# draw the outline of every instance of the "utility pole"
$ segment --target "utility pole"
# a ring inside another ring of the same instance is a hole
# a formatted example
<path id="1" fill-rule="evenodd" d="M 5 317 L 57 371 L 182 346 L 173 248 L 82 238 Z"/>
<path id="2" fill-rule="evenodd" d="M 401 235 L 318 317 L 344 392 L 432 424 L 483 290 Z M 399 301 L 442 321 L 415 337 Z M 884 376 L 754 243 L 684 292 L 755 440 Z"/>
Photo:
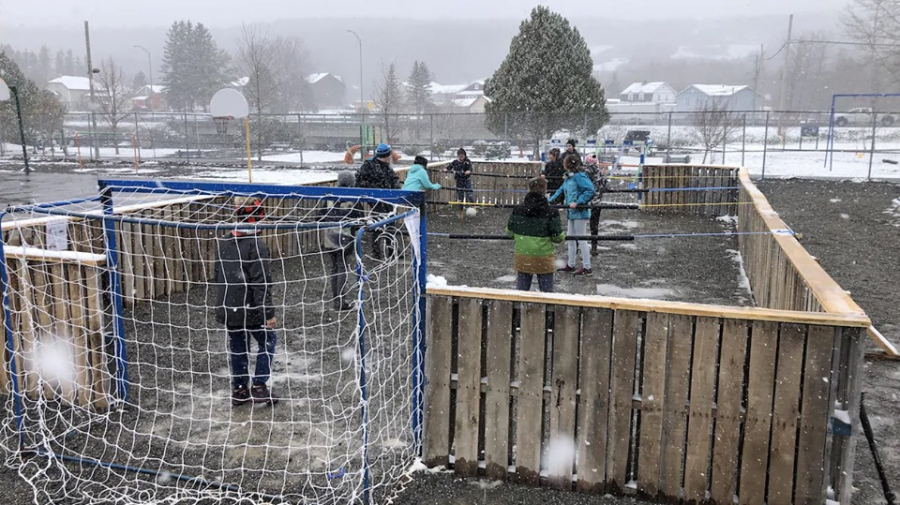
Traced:
<path id="1" fill-rule="evenodd" d="M 787 105 L 786 103 L 787 93 L 787 79 L 788 69 L 790 62 L 791 45 L 793 20 L 794 17 L 792 13 L 789 18 L 789 23 L 787 39 L 785 46 L 785 53 L 784 62 L 782 70 L 779 112 L 779 125 L 778 129 L 779 133 L 782 137 L 785 135 L 784 128 L 784 112 Z"/>
<path id="2" fill-rule="evenodd" d="M 756 117 L 756 113 L 758 110 L 757 98 L 760 94 L 759 84 L 761 75 L 764 56 L 764 45 L 760 44 L 760 51 L 757 57 L 754 74 L 754 80 L 753 89 L 754 93 L 753 98 L 753 115 L 751 116 L 751 120 L 755 125 Z"/>
<path id="3" fill-rule="evenodd" d="M 149 108 L 152 113 L 154 110 L 154 89 L 152 69 L 152 59 L 150 51 L 142 46 L 138 45 L 134 45 L 135 48 L 139 48 L 147 54 L 148 61 L 149 79 L 149 104 L 150 102 Z"/>
<path id="4" fill-rule="evenodd" d="M 361 38 L 354 30 L 347 30 L 347 32 L 355 36 L 358 42 L 359 48 L 360 78 L 360 112 L 362 115 L 361 133 L 360 152 L 362 161 L 365 157 L 367 152 L 365 143 L 368 136 L 368 133 L 366 125 L 366 107 L 364 102 L 363 79 L 363 46 Z"/>
<path id="5" fill-rule="evenodd" d="M 96 105 L 94 91 L 93 79 L 93 74 L 96 73 L 92 65 L 89 29 L 89 21 L 84 21 L 85 30 L 86 56 L 88 71 L 90 102 L 90 115 L 93 132 L 91 144 L 93 145 L 94 159 L 100 160 L 99 147 L 96 141 L 97 132 L 96 117 L 94 109 Z"/>
<path id="6" fill-rule="evenodd" d="M 24 123 L 20 103 L 18 88 L 17 86 L 8 86 L 9 91 L 13 97 L 18 120 L 18 123 L 24 163 L 24 172 L 26 175 L 30 173 L 29 161 L 28 159 L 27 146 L 24 131 Z"/>

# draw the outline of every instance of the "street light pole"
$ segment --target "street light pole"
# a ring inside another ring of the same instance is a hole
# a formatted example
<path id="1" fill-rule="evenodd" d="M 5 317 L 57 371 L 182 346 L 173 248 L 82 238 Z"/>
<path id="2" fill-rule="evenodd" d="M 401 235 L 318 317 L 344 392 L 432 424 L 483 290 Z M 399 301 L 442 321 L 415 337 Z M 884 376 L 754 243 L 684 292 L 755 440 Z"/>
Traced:
<path id="1" fill-rule="evenodd" d="M 154 108 L 154 102 L 153 98 L 154 90 L 152 68 L 152 60 L 150 51 L 143 47 L 143 46 L 137 45 L 133 46 L 142 50 L 147 54 L 148 60 L 149 79 L 150 85 L 150 92 L 149 96 L 150 104 L 150 111 L 153 112 Z"/>
<path id="2" fill-rule="evenodd" d="M 91 123 L 93 130 L 93 135 L 90 143 L 93 145 L 93 153 L 96 160 L 100 160 L 99 146 L 96 141 L 97 131 L 96 120 L 94 108 L 96 104 L 94 95 L 93 74 L 99 72 L 94 69 L 92 65 L 90 45 L 89 25 L 88 21 L 84 21 L 85 31 L 86 55 L 88 70 L 90 101 L 90 113 Z"/>
<path id="3" fill-rule="evenodd" d="M 363 132 L 366 130 L 366 122 L 365 109 L 363 85 L 364 80 L 363 75 L 363 47 L 361 38 L 354 30 L 346 30 L 350 33 L 355 36 L 359 44 L 360 84 L 360 110 L 362 117 L 361 139 L 360 144 L 361 158 L 364 158 L 367 151 L 365 145 L 365 137 Z"/>
<path id="4" fill-rule="evenodd" d="M 17 86 L 8 86 L 11 95 L 13 96 L 17 114 L 19 130 L 24 162 L 24 171 L 26 175 L 30 173 L 30 169 L 24 132 L 24 127 L 22 113 L 21 111 L 19 95 Z"/>

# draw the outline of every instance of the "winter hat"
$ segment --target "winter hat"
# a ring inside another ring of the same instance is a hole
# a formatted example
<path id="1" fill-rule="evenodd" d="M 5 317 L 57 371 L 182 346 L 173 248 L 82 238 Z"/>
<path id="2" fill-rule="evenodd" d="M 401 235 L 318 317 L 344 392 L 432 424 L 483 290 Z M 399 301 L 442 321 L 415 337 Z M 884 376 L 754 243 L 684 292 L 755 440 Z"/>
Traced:
<path id="1" fill-rule="evenodd" d="M 576 146 L 576 140 L 574 139 L 569 139 L 566 144 L 571 145 L 574 149 Z"/>
<path id="2" fill-rule="evenodd" d="M 598 164 L 598 159 L 596 155 L 592 154 L 587 156 L 585 160 L 587 164 Z"/>
<path id="3" fill-rule="evenodd" d="M 245 197 L 237 200 L 235 206 L 235 212 L 238 222 L 247 223 L 253 224 L 265 218 L 265 211 L 260 199 L 255 197 Z"/>
<path id="4" fill-rule="evenodd" d="M 349 171 L 343 171 L 338 174 L 337 179 L 337 187 L 355 187 L 355 176 L 353 172 Z"/>
<path id="5" fill-rule="evenodd" d="M 427 168 L 428 162 L 428 161 L 425 157 L 421 156 L 416 156 L 414 160 L 414 164 L 422 166 L 423 168 Z"/>
<path id="6" fill-rule="evenodd" d="M 376 153 L 375 151 L 376 157 L 380 158 L 389 156 L 392 152 L 391 146 L 385 143 L 381 143 L 377 146 Z"/>

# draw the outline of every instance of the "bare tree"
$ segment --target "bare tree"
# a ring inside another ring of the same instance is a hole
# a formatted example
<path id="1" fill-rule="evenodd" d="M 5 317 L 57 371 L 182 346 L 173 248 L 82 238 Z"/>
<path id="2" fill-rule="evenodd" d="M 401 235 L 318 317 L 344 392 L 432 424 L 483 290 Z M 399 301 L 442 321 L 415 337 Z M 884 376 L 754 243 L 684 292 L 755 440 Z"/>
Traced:
<path id="1" fill-rule="evenodd" d="M 694 116 L 693 137 L 704 147 L 704 157 L 702 163 L 706 163 L 708 157 L 710 153 L 733 137 L 739 128 L 739 123 L 734 113 L 729 111 L 726 104 L 721 100 L 713 99 L 708 99 Z"/>
<path id="2" fill-rule="evenodd" d="M 868 46 L 867 56 L 876 67 L 889 75 L 892 83 L 900 82 L 900 0 L 853 0 L 845 9 L 841 22 L 847 35 L 854 40 Z M 876 72 L 872 73 L 872 92 L 882 91 L 881 80 Z"/>
<path id="3" fill-rule="evenodd" d="M 280 113 L 305 112 L 316 112 L 316 106 L 307 77 L 310 69 L 309 54 L 302 40 L 295 38 L 276 36 L 273 41 L 275 56 L 273 74 L 275 81 L 276 94 L 272 104 L 273 112 Z"/>
<path id="4" fill-rule="evenodd" d="M 264 112 L 268 112 L 276 95 L 278 84 L 275 74 L 275 64 L 277 56 L 275 39 L 267 26 L 256 24 L 244 24 L 237 40 L 239 67 L 244 76 L 250 78 L 244 87 L 244 91 L 252 110 L 256 115 L 256 129 L 257 157 L 260 162 L 262 157 L 264 127 L 262 116 Z"/>
<path id="5" fill-rule="evenodd" d="M 118 124 L 128 116 L 131 110 L 130 95 L 131 91 L 125 81 L 121 67 L 111 57 L 101 63 L 101 72 L 98 77 L 99 83 L 97 100 L 100 113 L 109 125 L 115 138 L 117 134 Z M 115 152 L 119 155 L 119 141 L 115 139 Z"/>
<path id="6" fill-rule="evenodd" d="M 395 64 L 392 62 L 386 71 L 382 69 L 383 78 L 381 83 L 376 83 L 376 94 L 375 103 L 378 108 L 384 124 L 384 135 L 389 143 L 395 138 L 397 126 L 395 121 L 392 121 L 392 117 L 399 113 L 403 103 L 403 97 L 400 83 L 396 73 Z"/>

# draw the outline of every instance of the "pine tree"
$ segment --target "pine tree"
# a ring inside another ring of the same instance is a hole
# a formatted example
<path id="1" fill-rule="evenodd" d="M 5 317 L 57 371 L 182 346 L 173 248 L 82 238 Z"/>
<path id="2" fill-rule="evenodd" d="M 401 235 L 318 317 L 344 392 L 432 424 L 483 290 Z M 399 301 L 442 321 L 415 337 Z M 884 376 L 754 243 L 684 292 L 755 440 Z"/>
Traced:
<path id="1" fill-rule="evenodd" d="M 133 92 L 136 92 L 148 84 L 146 75 L 142 71 L 138 71 L 133 77 L 131 87 Z"/>
<path id="2" fill-rule="evenodd" d="M 66 53 L 65 60 L 65 68 L 61 75 L 79 75 L 81 74 L 76 74 L 75 63 L 73 52 L 70 48 Z"/>
<path id="3" fill-rule="evenodd" d="M 201 24 L 194 25 L 189 21 L 176 21 L 169 29 L 165 46 L 162 67 L 163 83 L 167 88 L 168 99 L 174 108 L 185 111 L 193 111 L 199 106 L 205 108 L 214 93 L 224 85 L 228 59 L 227 54 L 216 45 L 207 29 Z"/>
<path id="4" fill-rule="evenodd" d="M 58 50 L 55 58 L 54 69 L 55 77 L 65 75 L 66 71 L 66 65 L 65 54 L 62 50 Z"/>
<path id="5" fill-rule="evenodd" d="M 52 73 L 52 67 L 50 51 L 46 46 L 42 46 L 38 56 L 38 66 L 37 71 L 39 79 L 38 80 L 39 85 L 44 86 L 49 80 Z"/>
<path id="6" fill-rule="evenodd" d="M 485 96 L 491 100 L 486 107 L 488 129 L 497 134 L 507 134 L 534 142 L 537 154 L 541 139 L 549 138 L 555 131 L 566 130 L 591 135 L 609 119 L 605 104 L 604 90 L 592 75 L 593 63 L 587 45 L 577 29 L 571 26 L 567 19 L 543 6 L 532 9 L 530 18 L 520 24 L 519 32 L 512 40 L 509 53 L 499 68 L 485 84 Z"/>
<path id="7" fill-rule="evenodd" d="M 31 142 L 40 137 L 51 137 L 62 128 L 65 113 L 65 109 L 54 94 L 37 86 L 32 80 L 28 79 L 17 64 L 4 52 L 0 52 L 0 73 L 9 86 L 16 86 L 22 111 L 22 118 L 25 129 L 26 141 Z M 2 137 L 8 139 L 19 139 L 17 116 L 13 100 L 0 102 L 0 129 L 2 129 Z"/>
<path id="8" fill-rule="evenodd" d="M 407 98 L 411 109 L 418 115 L 426 111 L 431 104 L 431 94 L 432 96 L 431 84 L 432 76 L 427 66 L 424 62 L 415 61 L 409 79 L 407 89 Z"/>

